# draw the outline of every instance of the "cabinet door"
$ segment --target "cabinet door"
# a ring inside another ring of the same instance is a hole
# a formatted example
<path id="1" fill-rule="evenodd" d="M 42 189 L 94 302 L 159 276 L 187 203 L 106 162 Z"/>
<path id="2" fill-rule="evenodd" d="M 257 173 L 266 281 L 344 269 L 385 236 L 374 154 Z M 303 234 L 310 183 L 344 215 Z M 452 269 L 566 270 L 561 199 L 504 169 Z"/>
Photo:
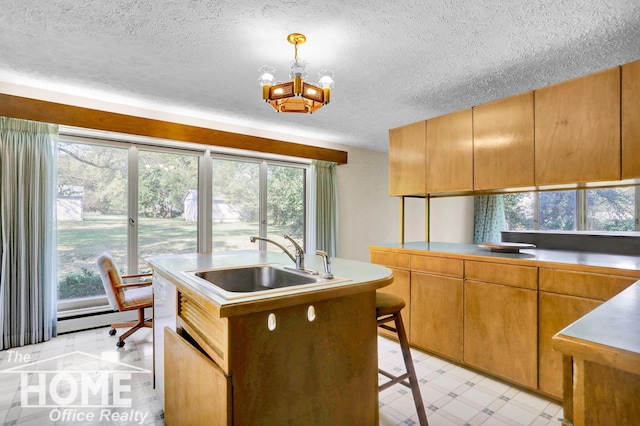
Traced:
<path id="1" fill-rule="evenodd" d="M 473 189 L 473 145 L 472 122 L 472 110 L 468 109 L 427 120 L 427 192 L 432 193 L 461 191 L 469 191 Z"/>
<path id="2" fill-rule="evenodd" d="M 636 178 L 640 177 L 640 61 L 636 61 L 622 66 L 622 90 L 621 94 L 622 98 L 622 179 Z"/>
<path id="3" fill-rule="evenodd" d="M 470 365 L 530 388 L 537 388 L 537 291 L 487 283 L 465 280 L 464 327 L 464 362 Z"/>
<path id="4" fill-rule="evenodd" d="M 563 399 L 562 354 L 553 350 L 551 337 L 601 304 L 601 301 L 590 299 L 544 292 L 539 292 L 539 390 L 559 399 Z"/>
<path id="5" fill-rule="evenodd" d="M 425 122 L 423 121 L 401 127 L 389 130 L 389 194 L 392 196 L 415 195 L 426 195 L 425 179 L 426 175 L 425 146 Z"/>
<path id="6" fill-rule="evenodd" d="M 533 91 L 479 106 L 473 108 L 473 153 L 474 189 L 479 190 L 530 186 L 534 186 L 534 114 Z"/>
<path id="7" fill-rule="evenodd" d="M 168 328 L 164 328 L 164 356 L 166 368 L 170 373 L 165 376 L 165 421 L 166 425 L 189 424 L 203 424 L 215 426 L 232 425 L 231 381 L 217 365 L 183 338 Z"/>
<path id="8" fill-rule="evenodd" d="M 536 185 L 618 180 L 620 175 L 620 67 L 611 69 L 544 88 L 535 91 L 535 175 Z"/>
<path id="9" fill-rule="evenodd" d="M 462 361 L 463 350 L 463 341 L 462 337 L 463 329 L 463 280 L 461 279 L 413 272 L 411 276 L 411 300 L 412 304 L 411 319 L 411 335 L 410 342 L 416 346 L 442 355 L 457 361 Z"/>

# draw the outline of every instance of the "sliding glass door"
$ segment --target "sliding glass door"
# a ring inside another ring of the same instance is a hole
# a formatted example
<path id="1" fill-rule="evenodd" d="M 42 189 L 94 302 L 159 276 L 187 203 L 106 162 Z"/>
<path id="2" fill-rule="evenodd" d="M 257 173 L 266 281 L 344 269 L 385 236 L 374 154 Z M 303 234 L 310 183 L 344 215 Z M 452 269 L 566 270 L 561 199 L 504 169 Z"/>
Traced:
<path id="1" fill-rule="evenodd" d="M 143 259 L 148 256 L 194 252 L 197 252 L 198 188 L 198 156 L 176 152 L 157 152 L 140 150 L 138 154 L 137 236 L 138 272 L 150 271 Z"/>
<path id="2" fill-rule="evenodd" d="M 261 165 L 259 161 L 251 161 L 244 159 L 232 159 L 214 158 L 212 168 L 212 213 L 211 217 L 212 241 L 212 251 L 247 249 L 255 249 L 258 247 L 249 241 L 249 235 L 260 235 L 260 171 Z"/>
<path id="3" fill-rule="evenodd" d="M 206 150 L 153 147 L 129 143 L 62 136 L 58 151 L 58 187 L 57 210 L 58 232 L 58 310 L 76 313 L 78 309 L 101 309 L 108 304 L 96 265 L 96 258 L 105 250 L 112 254 L 122 274 L 131 274 L 150 271 L 143 258 L 156 255 L 214 251 L 266 249 L 280 251 L 276 246 L 250 242 L 249 237 L 255 235 L 274 239 L 286 247 L 293 246 L 282 235 L 289 235 L 304 247 L 306 222 L 306 179 L 307 165 L 228 155 L 212 155 Z"/>
<path id="4" fill-rule="evenodd" d="M 62 305 L 66 305 L 71 308 L 104 305 L 104 289 L 96 267 L 96 259 L 105 249 L 111 252 L 123 273 L 127 273 L 128 229 L 128 148 L 116 145 L 104 146 L 73 142 L 60 142 L 58 146 L 58 183 L 57 206 L 58 298 Z"/>

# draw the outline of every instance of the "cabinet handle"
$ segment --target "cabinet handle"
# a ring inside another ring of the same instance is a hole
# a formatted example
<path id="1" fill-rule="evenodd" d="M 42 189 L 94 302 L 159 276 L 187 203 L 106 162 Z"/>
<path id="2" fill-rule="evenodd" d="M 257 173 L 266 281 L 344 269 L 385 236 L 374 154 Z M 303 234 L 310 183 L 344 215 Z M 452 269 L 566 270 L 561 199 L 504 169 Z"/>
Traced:
<path id="1" fill-rule="evenodd" d="M 276 317 L 274 313 L 270 313 L 268 316 L 268 328 L 270 331 L 274 331 L 276 328 Z"/>
<path id="2" fill-rule="evenodd" d="M 307 317 L 310 322 L 314 321 L 316 317 L 315 309 L 313 305 L 310 305 L 307 310 Z"/>

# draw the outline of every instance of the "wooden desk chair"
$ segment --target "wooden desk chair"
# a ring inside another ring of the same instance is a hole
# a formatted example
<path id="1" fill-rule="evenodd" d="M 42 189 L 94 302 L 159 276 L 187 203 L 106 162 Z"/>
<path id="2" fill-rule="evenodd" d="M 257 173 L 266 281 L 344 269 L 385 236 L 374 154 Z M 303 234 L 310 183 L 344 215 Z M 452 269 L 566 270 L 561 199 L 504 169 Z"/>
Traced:
<path id="1" fill-rule="evenodd" d="M 144 315 L 144 309 L 152 307 L 153 303 L 151 281 L 141 281 L 126 283 L 126 280 L 134 278 L 138 280 L 144 277 L 149 277 L 153 274 L 125 275 L 121 276 L 116 267 L 113 258 L 108 252 L 105 252 L 97 258 L 97 263 L 108 300 L 113 310 L 124 312 L 123 311 L 138 310 L 138 320 L 134 321 L 112 324 L 109 333 L 112 336 L 116 334 L 116 328 L 132 327 L 121 335 L 116 345 L 119 347 L 123 347 L 125 343 L 125 339 L 139 329 L 152 327 L 152 320 L 145 320 Z"/>

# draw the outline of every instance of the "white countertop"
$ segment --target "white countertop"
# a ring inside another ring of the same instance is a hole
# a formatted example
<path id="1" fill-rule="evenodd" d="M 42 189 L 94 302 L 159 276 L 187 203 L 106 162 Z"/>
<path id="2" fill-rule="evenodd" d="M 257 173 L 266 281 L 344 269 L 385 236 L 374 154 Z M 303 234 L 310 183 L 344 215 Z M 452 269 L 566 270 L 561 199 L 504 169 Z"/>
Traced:
<path id="1" fill-rule="evenodd" d="M 268 307 L 276 299 L 289 299 L 289 304 L 294 303 L 294 298 L 305 295 L 305 300 L 332 297 L 332 290 L 341 290 L 340 294 L 345 294 L 345 291 L 361 291 L 383 287 L 391 283 L 393 278 L 392 271 L 384 266 L 338 258 L 331 258 L 331 268 L 337 280 L 323 280 L 322 285 L 308 286 L 304 285 L 290 287 L 284 290 L 247 293 L 227 300 L 215 289 L 213 285 L 189 275 L 184 272 L 269 264 L 274 264 L 286 266 L 294 266 L 289 257 L 283 253 L 254 250 L 231 251 L 202 254 L 192 253 L 149 257 L 144 259 L 155 272 L 175 285 L 196 293 L 210 301 L 220 316 L 226 316 L 237 310 L 247 311 L 249 305 Z M 317 270 L 322 277 L 324 266 L 321 256 L 307 255 L 305 259 L 305 268 Z"/>

